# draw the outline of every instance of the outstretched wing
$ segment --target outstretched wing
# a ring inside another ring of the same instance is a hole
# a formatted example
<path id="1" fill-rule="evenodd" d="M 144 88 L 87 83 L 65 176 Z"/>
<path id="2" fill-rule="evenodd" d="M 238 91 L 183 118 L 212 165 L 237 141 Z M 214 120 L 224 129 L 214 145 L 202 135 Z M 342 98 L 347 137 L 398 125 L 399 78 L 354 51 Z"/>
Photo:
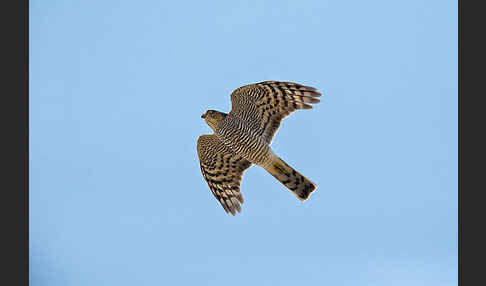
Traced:
<path id="1" fill-rule="evenodd" d="M 234 215 L 242 210 L 240 204 L 244 201 L 240 191 L 240 183 L 243 172 L 252 165 L 249 161 L 234 153 L 227 147 L 214 135 L 202 135 L 198 138 L 197 147 L 201 171 L 204 178 L 207 182 L 212 193 L 221 204 L 226 212 Z"/>
<path id="2" fill-rule="evenodd" d="M 319 97 L 322 93 L 317 92 L 315 88 L 290 82 L 266 81 L 240 87 L 231 93 L 232 108 L 230 114 L 238 117 L 244 120 L 254 128 L 265 141 L 270 144 L 274 135 L 279 127 L 281 120 L 296 110 L 303 109 L 312 109 L 311 103 L 316 103 L 321 102 L 315 97 Z"/>

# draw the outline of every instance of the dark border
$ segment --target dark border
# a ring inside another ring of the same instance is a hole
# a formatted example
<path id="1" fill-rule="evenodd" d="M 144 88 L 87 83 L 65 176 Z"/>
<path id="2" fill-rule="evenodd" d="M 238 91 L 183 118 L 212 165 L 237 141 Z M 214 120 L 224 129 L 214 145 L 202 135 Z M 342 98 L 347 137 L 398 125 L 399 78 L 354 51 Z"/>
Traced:
<path id="1" fill-rule="evenodd" d="M 0 210 L 3 221 L 1 234 L 2 242 L 2 256 L 3 264 L 0 279 L 0 285 L 29 285 L 29 203 L 28 199 L 29 151 L 29 35 L 29 0 L 24 0 L 18 1 L 5 1 L 0 4 L 1 14 L 0 18 L 2 61 L 1 67 L 2 73 L 2 90 L 0 119 L 3 126 L 1 136 L 3 148 L 2 164 L 4 168 L 2 174 L 1 201 L 3 205 Z"/>
<path id="2" fill-rule="evenodd" d="M 486 238 L 484 234 L 484 207 L 485 201 L 480 197 L 486 188 L 482 179 L 484 171 L 484 149 L 486 145 L 484 138 L 485 131 L 483 115 L 485 114 L 485 106 L 480 100 L 484 98 L 484 53 L 485 49 L 484 38 L 484 11 L 479 5 L 473 6 L 472 4 L 477 2 L 458 0 L 458 7 L 458 124 L 458 215 L 458 277 L 459 285 L 485 285 L 483 247 Z"/>

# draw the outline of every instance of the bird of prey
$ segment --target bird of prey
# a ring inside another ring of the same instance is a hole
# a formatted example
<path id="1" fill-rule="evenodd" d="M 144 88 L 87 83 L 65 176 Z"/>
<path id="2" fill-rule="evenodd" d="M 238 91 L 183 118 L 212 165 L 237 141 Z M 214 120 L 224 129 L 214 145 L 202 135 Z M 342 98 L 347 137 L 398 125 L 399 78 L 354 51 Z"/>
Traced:
<path id="1" fill-rule="evenodd" d="M 258 165 L 267 171 L 302 201 L 305 201 L 316 188 L 315 184 L 291 167 L 275 154 L 270 147 L 273 138 L 283 119 L 296 110 L 313 108 L 310 104 L 318 103 L 320 94 L 315 88 L 291 82 L 265 81 L 240 87 L 230 93 L 232 109 L 228 114 L 213 110 L 208 110 L 201 116 L 215 133 L 208 135 L 202 135 L 198 138 L 197 147 L 201 172 L 211 191 L 227 213 L 234 215 L 240 211 L 243 198 L 239 188 L 242 175 L 252 164 Z"/>

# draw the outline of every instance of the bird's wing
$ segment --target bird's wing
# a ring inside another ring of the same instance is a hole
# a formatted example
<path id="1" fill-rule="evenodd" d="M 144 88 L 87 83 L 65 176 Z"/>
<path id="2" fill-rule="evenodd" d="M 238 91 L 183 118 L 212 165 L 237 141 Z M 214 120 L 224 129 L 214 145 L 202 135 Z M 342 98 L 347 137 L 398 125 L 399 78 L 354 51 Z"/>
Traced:
<path id="1" fill-rule="evenodd" d="M 204 178 L 207 182 L 212 193 L 221 204 L 226 212 L 234 215 L 241 210 L 241 206 L 243 199 L 240 189 L 240 184 L 242 173 L 252 165 L 249 161 L 238 155 L 233 152 L 226 146 L 214 135 L 202 135 L 198 138 L 197 147 L 201 171 Z"/>
<path id="2" fill-rule="evenodd" d="M 315 97 L 319 97 L 322 93 L 317 92 L 315 88 L 290 82 L 268 81 L 248 85 L 238 88 L 231 93 L 231 99 L 232 107 L 230 114 L 238 117 L 246 121 L 252 127 L 259 132 L 259 134 L 266 142 L 270 144 L 274 135 L 279 127 L 281 120 L 296 110 L 303 109 L 312 109 L 310 104 L 321 102 Z"/>

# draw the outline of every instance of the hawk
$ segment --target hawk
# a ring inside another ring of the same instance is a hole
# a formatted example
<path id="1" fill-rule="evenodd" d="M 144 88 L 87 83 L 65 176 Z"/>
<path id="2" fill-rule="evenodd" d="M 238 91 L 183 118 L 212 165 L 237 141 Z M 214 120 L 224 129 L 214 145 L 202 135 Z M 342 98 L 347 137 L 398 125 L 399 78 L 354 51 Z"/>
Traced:
<path id="1" fill-rule="evenodd" d="M 241 211 L 241 205 L 244 201 L 240 189 L 240 184 L 243 173 L 253 164 L 260 166 L 267 171 L 302 201 L 305 201 L 316 188 L 315 184 L 291 167 L 275 154 L 270 147 L 273 138 L 282 120 L 296 110 L 313 108 L 310 104 L 321 102 L 316 97 L 322 96 L 315 88 L 291 82 L 266 81 L 239 87 L 230 94 L 232 109 L 228 114 L 213 110 L 208 110 L 201 116 L 215 133 L 208 135 L 201 135 L 197 142 L 197 148 L 201 172 L 211 191 L 227 213 L 234 215 Z"/>

